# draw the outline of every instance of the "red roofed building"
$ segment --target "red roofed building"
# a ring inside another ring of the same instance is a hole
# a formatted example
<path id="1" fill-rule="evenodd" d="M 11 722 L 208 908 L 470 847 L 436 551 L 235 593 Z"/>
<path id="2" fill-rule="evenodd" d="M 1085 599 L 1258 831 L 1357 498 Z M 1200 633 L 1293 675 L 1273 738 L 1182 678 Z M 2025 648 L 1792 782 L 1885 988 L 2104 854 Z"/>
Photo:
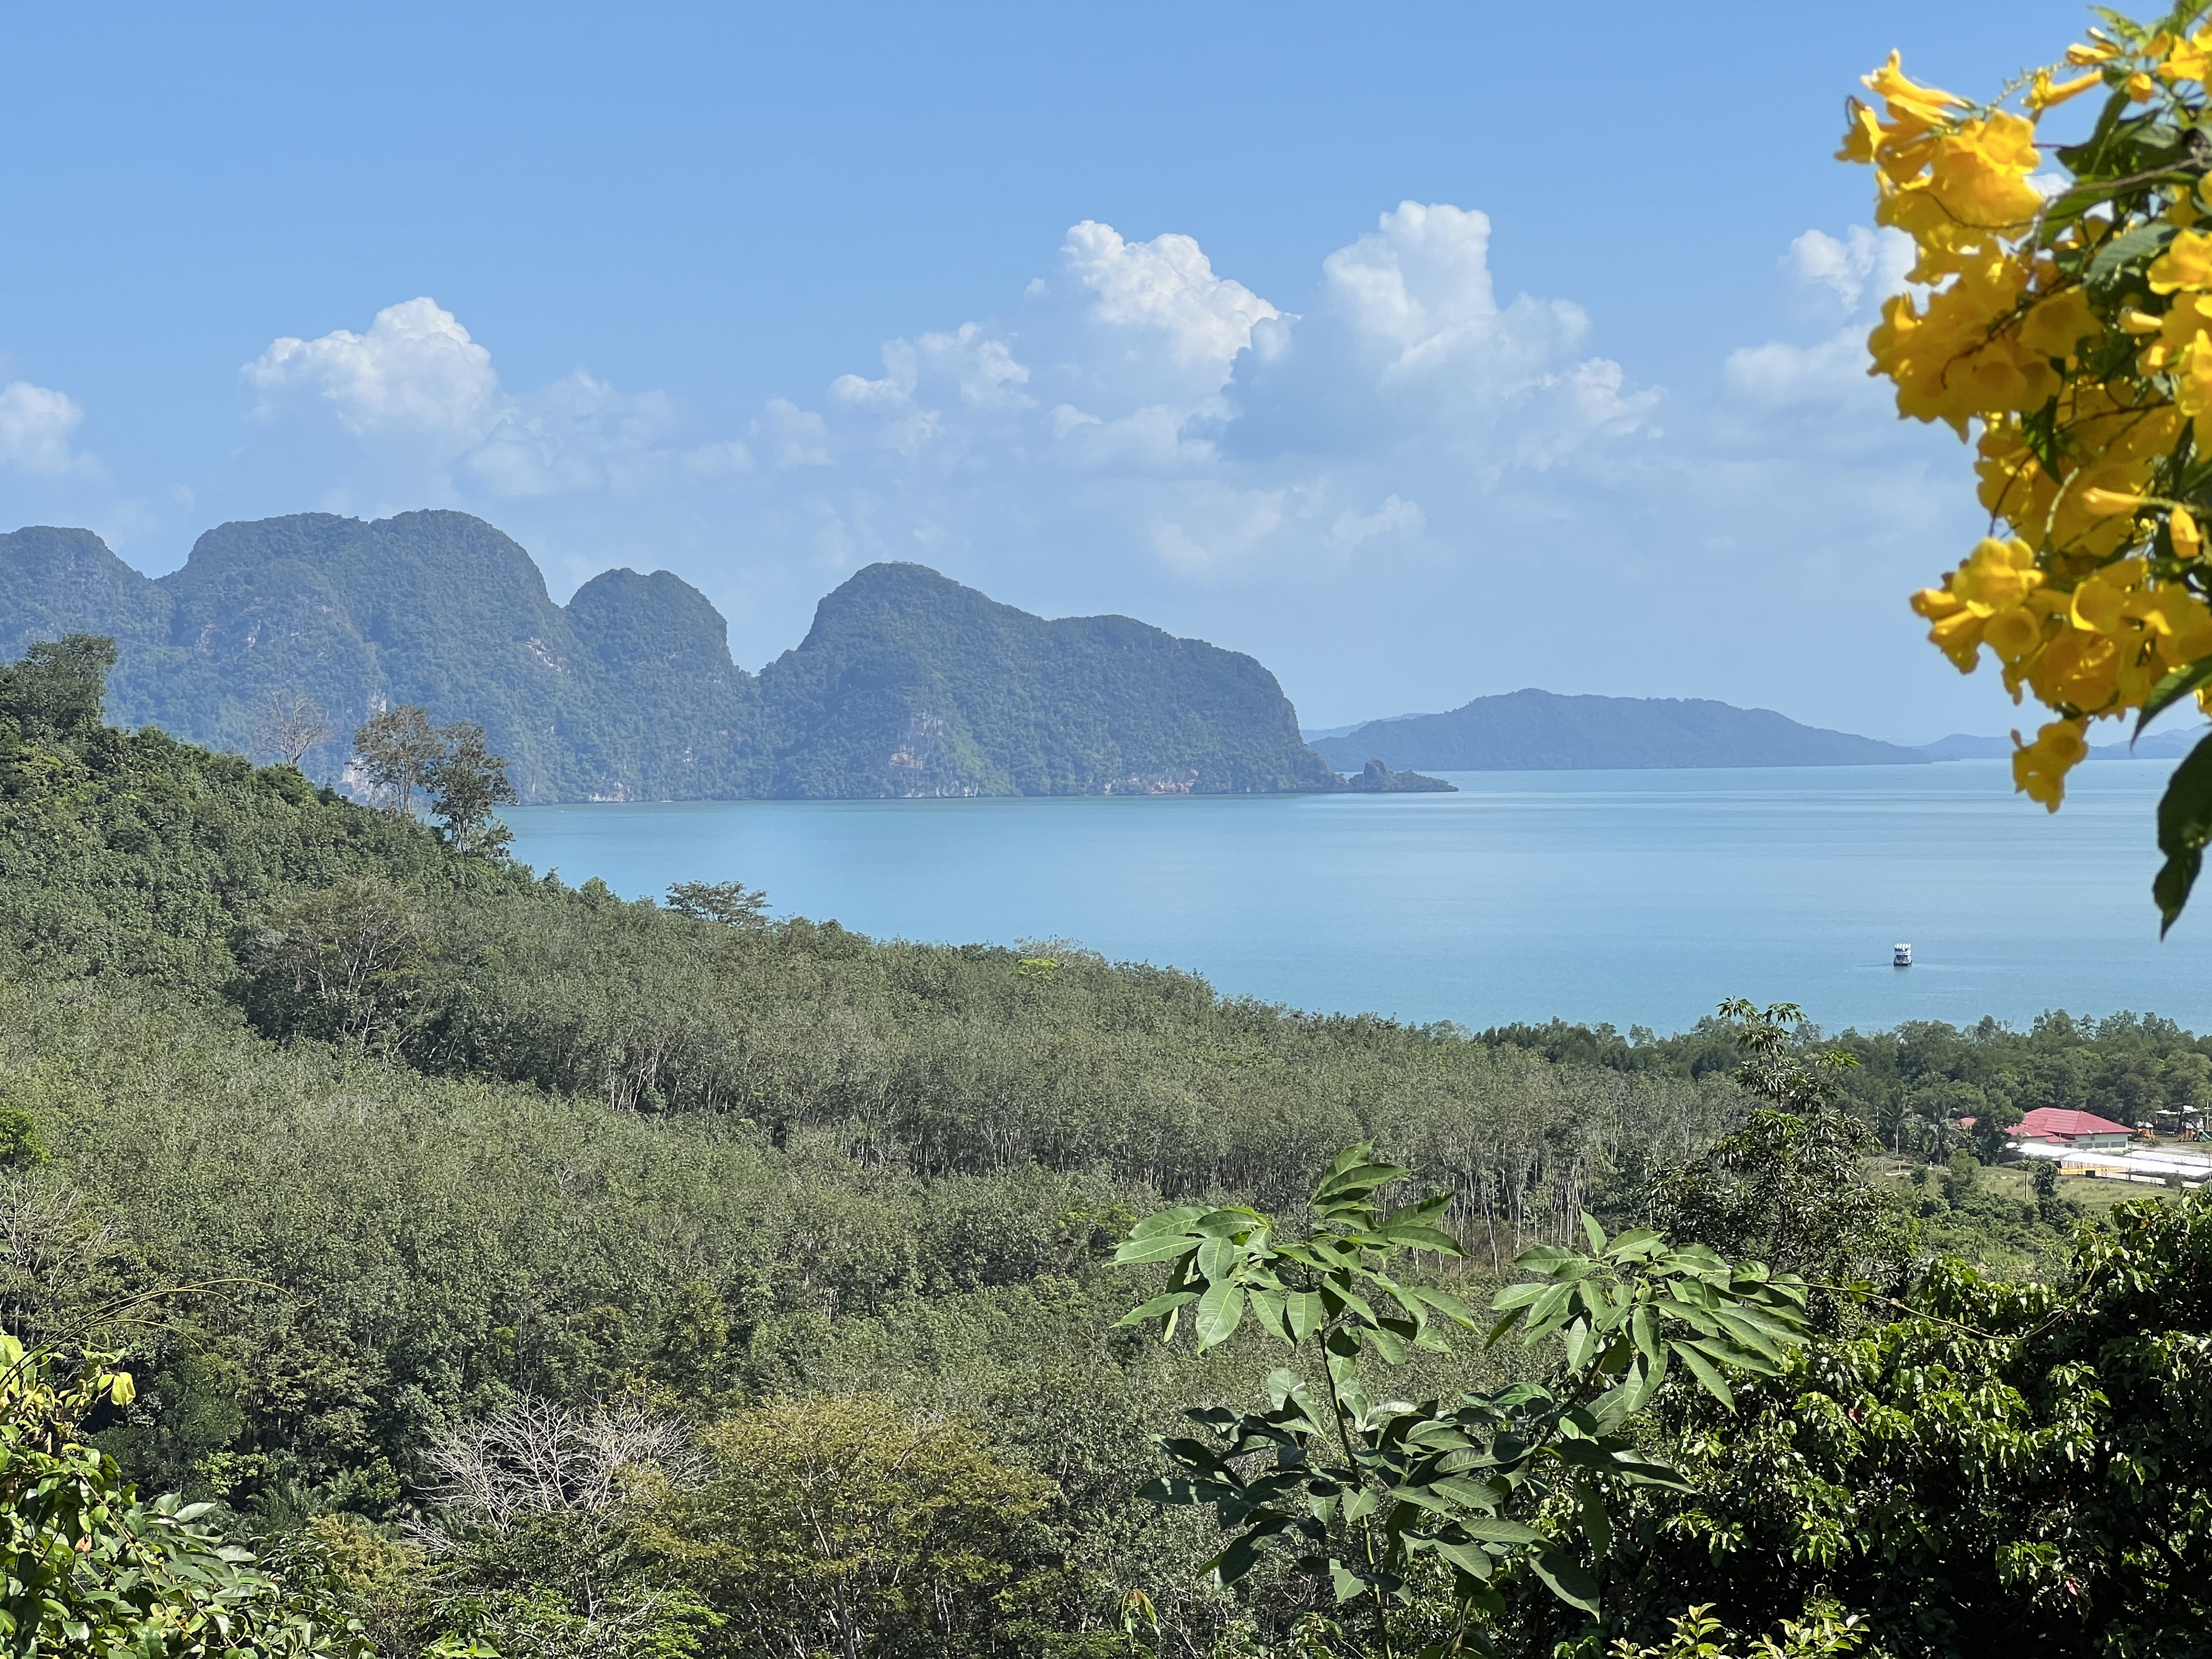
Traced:
<path id="1" fill-rule="evenodd" d="M 2014 1139 L 2030 1139 L 2084 1149 L 2126 1146 L 2133 1133 L 2125 1126 L 2085 1111 L 2041 1107 L 2027 1113 L 2008 1133 Z"/>

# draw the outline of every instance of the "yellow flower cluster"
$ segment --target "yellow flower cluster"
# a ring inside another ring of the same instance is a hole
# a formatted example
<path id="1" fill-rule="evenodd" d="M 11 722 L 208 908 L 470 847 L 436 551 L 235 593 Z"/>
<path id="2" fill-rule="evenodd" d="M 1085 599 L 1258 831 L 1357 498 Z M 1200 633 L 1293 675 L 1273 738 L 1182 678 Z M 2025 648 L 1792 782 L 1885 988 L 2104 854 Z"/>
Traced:
<path id="1" fill-rule="evenodd" d="M 2124 106 L 2164 98 L 2199 116 L 2212 66 L 2212 24 L 2191 34 L 2093 40 L 2027 79 L 2021 115 L 1912 82 L 1896 56 L 1865 79 L 1881 110 L 1853 99 L 1840 158 L 1873 166 L 1880 194 L 1876 219 L 1911 236 L 1917 252 L 1909 292 L 1889 300 L 1869 342 L 1874 373 L 1893 380 L 1900 415 L 1978 434 L 1977 474 L 1993 531 L 1940 586 L 1913 595 L 1934 643 L 1965 673 L 1990 652 L 2015 702 L 2029 691 L 2057 715 L 2028 743 L 2014 733 L 2017 787 L 2055 811 L 2069 771 L 2087 754 L 2088 721 L 2138 709 L 2166 675 L 2212 657 L 2212 582 L 2196 516 L 2171 494 L 2178 455 L 2212 455 L 2212 243 L 2211 177 L 2121 178 L 2094 207 L 2055 212 L 2040 183 L 2037 124 L 2045 111 L 2101 84 Z M 2147 225 L 2167 240 L 2123 304 L 2097 303 L 2082 272 L 2124 234 Z"/>

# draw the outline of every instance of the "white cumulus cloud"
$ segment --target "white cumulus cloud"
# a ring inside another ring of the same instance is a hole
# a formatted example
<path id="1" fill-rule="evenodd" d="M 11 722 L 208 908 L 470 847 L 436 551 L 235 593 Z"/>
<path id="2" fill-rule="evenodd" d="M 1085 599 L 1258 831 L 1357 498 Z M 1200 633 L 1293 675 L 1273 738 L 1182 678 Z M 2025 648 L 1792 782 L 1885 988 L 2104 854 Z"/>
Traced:
<path id="1" fill-rule="evenodd" d="M 342 327 L 313 339 L 280 337 L 240 373 L 253 399 L 249 416 L 261 424 L 289 423 L 310 428 L 323 416 L 372 459 L 375 489 L 442 499 L 478 492 L 498 500 L 605 489 L 625 494 L 648 487 L 673 473 L 715 477 L 749 471 L 751 456 L 735 440 L 678 451 L 669 442 L 678 423 L 672 403 L 662 393 L 626 394 L 580 368 L 534 392 L 515 394 L 502 384 L 489 352 L 453 313 L 426 295 L 385 307 L 362 333 Z"/>
<path id="2" fill-rule="evenodd" d="M 1253 351 L 1240 359 L 1226 394 L 1238 414 L 1227 439 L 1231 452 L 1249 458 L 1290 450 L 1320 454 L 1359 453 L 1388 441 L 1442 441 L 1492 471 L 1517 461 L 1550 465 L 1586 441 L 1633 430 L 1657 401 L 1654 390 L 1628 387 L 1619 364 L 1574 356 L 1589 330 L 1588 315 L 1572 301 L 1520 295 L 1500 306 L 1487 262 L 1491 222 L 1480 211 L 1409 202 L 1380 216 L 1377 228 L 1323 259 L 1321 291 L 1309 313 L 1255 327 Z"/>
<path id="3" fill-rule="evenodd" d="M 1085 220 L 1070 229 L 1061 249 L 1062 273 L 1093 297 L 1090 318 L 1108 328 L 1151 331 L 1165 341 L 1170 356 L 1178 362 L 1222 371 L 1249 342 L 1253 326 L 1281 315 L 1275 307 L 1237 282 L 1218 276 L 1197 241 L 1186 234 L 1164 234 L 1148 242 L 1128 243 L 1110 226 Z"/>
<path id="4" fill-rule="evenodd" d="M 326 405 L 346 432 L 361 438 L 397 435 L 444 444 L 456 455 L 482 441 L 500 412 L 504 397 L 488 349 L 473 340 L 454 315 L 426 296 L 380 310 L 365 334 L 341 328 L 313 340 L 280 337 L 240 373 L 258 395 L 255 416 L 271 420 L 307 399 Z"/>
<path id="5" fill-rule="evenodd" d="M 1831 684 L 1866 683 L 1863 640 L 1879 637 L 1881 684 L 1935 706 L 1899 596 L 1927 581 L 1967 526 L 1945 503 L 1972 503 L 1965 461 L 1943 435 L 1900 423 L 1865 369 L 1865 331 L 1907 268 L 1896 238 L 1863 228 L 1808 231 L 1777 252 L 1793 326 L 1719 345 L 1686 389 L 1656 386 L 1573 296 L 1500 292 L 1491 264 L 1492 222 L 1475 208 L 1405 201 L 1316 258 L 1310 283 L 1263 296 L 1181 233 L 1137 240 L 1091 219 L 1042 248 L 1036 279 L 880 347 L 876 363 L 834 363 L 720 429 L 697 429 L 669 397 L 623 391 L 580 369 L 532 392 L 509 389 L 463 322 L 427 298 L 387 308 L 361 331 L 276 341 L 244 373 L 267 443 L 312 428 L 351 457 L 356 505 L 465 505 L 516 531 L 533 550 L 580 571 L 584 541 L 608 546 L 598 562 L 669 563 L 724 603 L 739 659 L 756 663 L 795 638 L 825 579 L 876 558 L 921 559 L 1005 598 L 1040 608 L 1119 610 L 1249 649 L 1321 696 L 1309 714 L 1340 720 L 1522 686 L 1763 702 L 1824 661 Z M 1793 714 L 1864 727 L 1852 709 L 1791 705 Z M 1793 627 L 1746 623 L 1747 592 Z M 12 392 L 0 395 L 0 446 L 20 454 L 7 420 Z"/>
<path id="6" fill-rule="evenodd" d="M 1911 238 L 1894 229 L 1851 226 L 1841 239 L 1814 228 L 1796 237 L 1778 263 L 1783 271 L 1801 289 L 1823 295 L 1846 313 L 1857 313 L 1863 299 L 1873 303 L 1902 290 L 1915 257 Z"/>
<path id="7" fill-rule="evenodd" d="M 25 472 L 52 477 L 97 473 L 98 463 L 93 457 L 72 452 L 70 438 L 85 417 L 82 407 L 64 393 L 19 379 L 0 388 L 0 462 Z"/>
<path id="8" fill-rule="evenodd" d="M 1827 337 L 1809 345 L 1773 340 L 1735 349 L 1724 362 L 1723 374 L 1728 389 L 1753 409 L 1768 411 L 1856 399 L 1872 405 L 1881 395 L 1868 383 L 1865 338 L 1881 301 L 1903 290 L 1915 255 L 1910 238 L 1893 229 L 1853 226 L 1840 238 L 1814 228 L 1795 238 L 1778 264 L 1790 283 L 1801 312 L 1843 322 Z"/>

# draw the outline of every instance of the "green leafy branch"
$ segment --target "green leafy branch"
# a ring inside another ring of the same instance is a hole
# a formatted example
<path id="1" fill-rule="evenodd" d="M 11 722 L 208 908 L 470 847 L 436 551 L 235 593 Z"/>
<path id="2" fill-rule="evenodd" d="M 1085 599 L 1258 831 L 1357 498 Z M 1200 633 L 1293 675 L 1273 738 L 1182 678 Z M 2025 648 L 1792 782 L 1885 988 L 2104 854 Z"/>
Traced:
<path id="1" fill-rule="evenodd" d="M 1481 1627 L 1504 1613 L 1500 1574 L 1523 1567 L 1559 1599 L 1601 1623 L 1602 1587 L 1592 1569 L 1611 1549 L 1609 1496 L 1640 1486 L 1683 1486 L 1680 1475 L 1640 1452 L 1635 1425 L 1680 1370 L 1732 1409 L 1729 1372 L 1777 1373 L 1806 1334 L 1803 1285 L 1753 1264 L 1734 1266 L 1700 1245 L 1676 1249 L 1648 1230 L 1611 1237 L 1585 1214 L 1589 1250 L 1540 1245 L 1516 1259 L 1529 1278 L 1496 1294 L 1490 1345 L 1518 1330 L 1525 1346 L 1558 1340 L 1564 1378 L 1556 1389 L 1530 1381 L 1448 1403 L 1372 1399 L 1362 1373 L 1368 1357 L 1396 1366 L 1416 1347 L 1449 1352 L 1449 1328 L 1476 1328 L 1474 1313 L 1455 1295 L 1410 1279 L 1398 1265 L 1412 1251 L 1457 1259 L 1464 1252 L 1440 1226 L 1448 1195 L 1382 1210 L 1376 1195 L 1409 1176 L 1360 1145 L 1340 1155 L 1315 1190 L 1307 1233 L 1286 1237 L 1269 1217 L 1244 1206 L 1177 1206 L 1139 1223 L 1116 1262 L 1167 1264 L 1169 1286 L 1123 1317 L 1122 1326 L 1155 1325 L 1168 1342 L 1188 1323 L 1200 1351 L 1229 1340 L 1249 1313 L 1269 1336 L 1320 1363 L 1269 1373 L 1267 1412 L 1188 1411 L 1206 1436 L 1163 1438 L 1174 1473 L 1145 1488 L 1156 1503 L 1211 1506 L 1231 1540 L 1206 1566 L 1225 1585 L 1238 1582 L 1273 1548 L 1291 1551 L 1297 1571 L 1327 1585 L 1340 1606 L 1364 1601 L 1381 1653 L 1393 1654 L 1389 1619 L 1432 1565 L 1449 1572 L 1455 1601 L 1450 1632 L 1424 1654 L 1490 1649 Z"/>

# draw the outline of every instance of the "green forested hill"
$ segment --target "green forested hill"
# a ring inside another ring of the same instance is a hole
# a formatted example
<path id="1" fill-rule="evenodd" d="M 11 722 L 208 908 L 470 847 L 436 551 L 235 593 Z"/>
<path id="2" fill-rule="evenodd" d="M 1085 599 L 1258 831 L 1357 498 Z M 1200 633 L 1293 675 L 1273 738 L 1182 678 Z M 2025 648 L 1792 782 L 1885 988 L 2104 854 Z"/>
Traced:
<path id="1" fill-rule="evenodd" d="M 256 706 L 270 696 L 308 696 L 342 736 L 308 759 L 316 776 L 336 775 L 347 732 L 378 707 L 418 702 L 437 720 L 483 724 L 526 800 L 1330 789 L 1335 779 L 1298 738 L 1293 713 L 1271 674 L 1251 659 L 1115 617 L 1048 622 L 994 602 L 916 565 L 869 566 L 824 600 L 807 640 L 755 678 L 731 661 L 723 619 L 702 595 L 669 573 L 605 572 L 556 605 L 526 550 L 488 524 L 457 512 L 421 512 L 368 522 L 318 514 L 222 526 L 202 536 L 184 568 L 153 581 L 137 574 L 87 531 L 29 528 L 0 538 L 0 653 L 75 630 L 111 635 L 122 650 L 108 702 L 110 718 L 243 753 L 255 749 Z"/>
<path id="2" fill-rule="evenodd" d="M 1565 1027 L 1471 1034 L 1224 1000 L 1196 977 L 1072 949 L 917 946 L 673 892 L 670 907 L 564 885 L 313 787 L 298 774 L 97 724 L 96 641 L 0 670 L 0 1328 L 97 1379 L 115 1350 L 136 1385 L 58 1425 L 0 1389 L 0 1454 L 98 1467 L 105 1492 L 181 1493 L 215 1541 L 251 1547 L 323 1638 L 283 1652 L 393 1659 L 787 1659 L 796 1651 L 889 1659 L 1376 1659 L 1419 1649 L 1331 1634 L 1351 1617 L 1282 1550 L 1227 1587 L 1206 1571 L 1225 1537 L 1202 1512 L 1149 1499 L 1186 1407 L 1266 1404 L 1285 1355 L 1259 1309 L 1200 1350 L 1115 1322 L 1162 1285 L 1161 1267 L 1116 1264 L 1115 1244 L 1163 1200 L 1263 1205 L 1297 1227 L 1315 1178 L 1346 1144 L 1370 1139 L 1440 1202 L 1389 1293 L 1441 1308 L 1513 1295 L 1519 1246 L 1571 1256 L 1587 1208 L 1613 1224 L 1638 1217 L 1835 1286 L 1863 1277 L 1899 1299 L 1829 1306 L 1822 1345 L 1702 1407 L 1680 1369 L 1650 1448 L 1692 1470 L 1694 1491 L 1608 1486 L 1608 1523 L 1579 1523 L 1613 1634 L 1645 1644 L 1692 1601 L 1741 1629 L 1870 1609 L 1879 1642 L 1771 1646 L 1787 1658 L 2198 1651 L 2212 1441 L 2173 1366 L 2204 1352 L 2212 1206 L 2200 1195 L 2081 1224 L 2076 1201 L 1956 1149 L 1953 1112 L 2132 1088 L 2151 1109 L 2206 1099 L 2209 1045 L 2154 1021 L 1850 1036 L 1845 1114 L 1903 1152 L 1912 1183 L 1866 1168 L 1832 1109 L 1791 1092 L 1827 1075 L 1799 1032 L 1756 1069 L 1735 1013 L 1674 1040 Z M 1553 1358 L 1477 1333 L 1376 1353 L 1372 1382 L 1415 1401 L 1557 1383 Z M 1486 1606 L 1500 1659 L 1596 1651 L 1596 1632 L 1516 1565 Z M 103 1553 L 115 1506 L 44 1520 L 42 1562 L 91 1595 L 112 1577 L 147 1586 L 142 1559 Z M 1539 1469 L 1493 1529 L 1509 1537 L 1593 1512 L 1584 1458 Z M 2097 1592 L 2045 1602 L 2018 1589 L 2023 1547 Z M 1444 1579 L 1409 1584 L 1404 1635 L 1419 1637 L 1454 1605 Z M 1911 1248 L 1997 1249 L 2003 1282 Z M 11 1525 L 34 1509 L 22 1481 L 0 1504 Z M 2084 1479 L 2084 1448 L 2126 1478 Z"/>
<path id="3" fill-rule="evenodd" d="M 1256 793 L 1334 787 L 1335 778 L 1298 737 L 1294 713 L 1272 675 L 1255 659 L 1115 616 L 1045 621 L 957 584 L 917 564 L 871 565 L 823 600 L 805 641 L 764 669 L 760 684 L 777 749 L 772 793 L 791 796 Z"/>

